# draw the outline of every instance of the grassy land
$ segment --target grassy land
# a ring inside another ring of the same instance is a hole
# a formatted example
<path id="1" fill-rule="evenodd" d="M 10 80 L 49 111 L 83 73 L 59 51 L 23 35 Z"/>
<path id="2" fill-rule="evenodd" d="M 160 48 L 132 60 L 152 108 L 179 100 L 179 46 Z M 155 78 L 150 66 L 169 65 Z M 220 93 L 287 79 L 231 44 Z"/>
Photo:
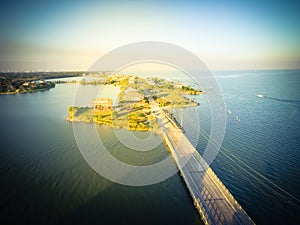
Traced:
<path id="1" fill-rule="evenodd" d="M 123 128 L 128 130 L 147 131 L 153 131 L 157 130 L 156 118 L 147 107 L 143 106 L 132 108 L 126 107 L 109 110 L 100 110 L 92 108 L 69 107 L 69 115 L 67 120 L 71 122 L 78 122 L 95 123 L 107 125 L 111 126 L 118 129 Z"/>
<path id="2" fill-rule="evenodd" d="M 71 122 L 82 122 L 103 124 L 111 126 L 115 128 L 123 128 L 128 130 L 149 131 L 149 130 L 154 131 L 158 129 L 156 118 L 152 112 L 149 105 L 149 100 L 150 94 L 160 107 L 169 108 L 175 107 L 179 108 L 184 107 L 193 107 L 199 105 L 197 102 L 192 99 L 186 97 L 186 95 L 197 95 L 203 93 L 199 90 L 194 89 L 188 86 L 177 85 L 173 82 L 158 78 L 141 78 L 134 76 L 117 75 L 115 76 L 107 76 L 101 85 L 116 85 L 120 87 L 120 92 L 118 96 L 118 107 L 108 110 L 100 110 L 92 108 L 87 108 L 69 107 L 69 116 L 67 120 Z M 144 99 L 137 102 L 133 101 L 130 102 L 123 100 L 128 90 L 133 90 L 144 97 Z"/>
<path id="3" fill-rule="evenodd" d="M 184 107 L 189 107 L 196 106 L 199 104 L 192 100 L 184 97 L 174 92 L 170 92 L 172 93 L 164 93 L 160 95 L 162 97 L 159 97 L 155 100 L 159 105 L 161 107 L 169 106 L 177 108 Z"/>

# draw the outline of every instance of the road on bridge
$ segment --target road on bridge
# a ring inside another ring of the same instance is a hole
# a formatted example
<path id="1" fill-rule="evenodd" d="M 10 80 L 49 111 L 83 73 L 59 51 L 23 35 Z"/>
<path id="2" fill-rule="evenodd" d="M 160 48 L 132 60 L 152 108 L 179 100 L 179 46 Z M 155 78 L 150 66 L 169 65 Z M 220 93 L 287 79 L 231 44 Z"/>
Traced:
<path id="1" fill-rule="evenodd" d="M 173 157 L 191 195 L 194 201 L 194 203 L 202 218 L 206 224 L 214 224 L 218 225 L 225 224 L 255 224 L 212 170 L 179 128 L 177 127 L 175 122 L 170 118 L 165 113 L 162 109 L 158 107 L 156 103 L 150 98 L 153 110 L 155 113 L 160 131 Z"/>

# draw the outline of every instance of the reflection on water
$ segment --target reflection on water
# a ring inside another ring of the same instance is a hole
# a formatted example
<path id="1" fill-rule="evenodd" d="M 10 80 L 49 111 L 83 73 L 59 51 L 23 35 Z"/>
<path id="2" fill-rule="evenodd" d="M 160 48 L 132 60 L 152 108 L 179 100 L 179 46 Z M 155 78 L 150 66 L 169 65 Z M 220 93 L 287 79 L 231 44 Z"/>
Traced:
<path id="1" fill-rule="evenodd" d="M 298 188 L 300 184 L 300 157 L 299 153 L 300 145 L 299 141 L 300 133 L 298 126 L 300 122 L 300 102 L 298 89 L 300 85 L 300 71 L 266 71 L 262 74 L 258 72 L 259 76 L 254 72 L 231 74 L 227 79 L 223 79 L 228 73 L 219 72 L 222 76 L 218 80 L 221 87 L 227 108 L 232 112 L 228 116 L 224 142 L 215 160 L 212 164 L 212 168 L 236 198 L 253 220 L 258 224 L 297 224 L 300 207 L 300 193 Z M 210 131 L 209 109 L 208 102 L 203 98 L 199 98 L 201 105 L 198 109 L 200 116 L 201 135 L 199 139 L 197 150 L 202 153 L 205 148 Z M 193 119 L 186 119 L 184 126 L 187 136 L 192 140 L 195 127 L 191 126 Z M 263 98 L 257 98 L 258 93 L 268 97 Z M 239 123 L 236 118 L 240 119 Z"/>
<path id="2" fill-rule="evenodd" d="M 2 221 L 8 221 L 12 224 L 90 224 L 98 223 L 107 224 L 197 224 L 201 223 L 200 219 L 181 180 L 180 176 L 176 175 L 161 183 L 144 187 L 131 187 L 117 184 L 105 179 L 92 170 L 84 160 L 76 144 L 73 133 L 72 124 L 65 121 L 68 107 L 73 104 L 73 97 L 78 85 L 60 84 L 50 91 L 19 95 L 4 95 L 0 96 L 1 149 L 0 154 L 0 177 L 1 183 L 0 200 L 0 213 Z M 133 152 L 117 143 L 111 128 L 98 125 L 97 130 L 109 148 L 111 154 L 128 163 L 139 163 L 148 164 L 162 159 L 168 155 L 163 144 L 159 145 L 156 150 L 143 153 Z M 88 89 L 98 88 L 94 86 L 84 86 Z"/>

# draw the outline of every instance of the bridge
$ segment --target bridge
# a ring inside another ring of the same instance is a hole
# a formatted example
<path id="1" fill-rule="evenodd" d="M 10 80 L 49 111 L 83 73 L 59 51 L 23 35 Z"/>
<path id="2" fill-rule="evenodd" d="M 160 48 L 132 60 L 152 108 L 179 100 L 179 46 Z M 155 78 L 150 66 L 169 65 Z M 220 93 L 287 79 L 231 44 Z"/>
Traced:
<path id="1" fill-rule="evenodd" d="M 179 128 L 174 120 L 162 110 L 158 107 L 155 107 L 155 103 L 153 100 L 152 103 L 155 108 L 158 124 L 160 128 L 161 134 L 180 172 L 194 202 L 194 204 L 205 224 L 220 225 L 255 224 L 232 195 L 201 156 Z"/>

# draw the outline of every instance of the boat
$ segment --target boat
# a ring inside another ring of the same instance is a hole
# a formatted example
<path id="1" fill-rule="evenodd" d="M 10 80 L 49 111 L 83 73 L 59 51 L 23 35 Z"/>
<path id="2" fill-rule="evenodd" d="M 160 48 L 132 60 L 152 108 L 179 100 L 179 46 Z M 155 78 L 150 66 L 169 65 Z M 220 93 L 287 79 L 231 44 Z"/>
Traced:
<path id="1" fill-rule="evenodd" d="M 265 98 L 265 96 L 260 94 L 256 96 L 260 98 Z"/>

